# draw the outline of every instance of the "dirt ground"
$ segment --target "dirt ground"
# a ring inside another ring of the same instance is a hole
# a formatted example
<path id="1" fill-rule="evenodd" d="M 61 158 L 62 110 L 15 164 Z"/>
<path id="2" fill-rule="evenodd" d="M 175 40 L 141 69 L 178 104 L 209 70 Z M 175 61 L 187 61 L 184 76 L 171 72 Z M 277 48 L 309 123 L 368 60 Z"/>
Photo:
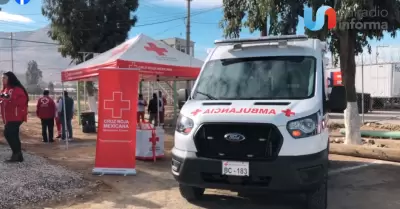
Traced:
<path id="1" fill-rule="evenodd" d="M 172 134 L 167 134 L 165 149 L 167 150 L 166 159 L 155 162 L 137 162 L 137 176 L 126 177 L 120 176 L 92 176 L 91 172 L 94 163 L 96 134 L 83 134 L 78 127 L 76 120 L 74 120 L 74 135 L 75 141 L 71 143 L 69 149 L 65 150 L 65 145 L 61 143 L 43 144 L 41 138 L 39 120 L 34 117 L 30 117 L 28 122 L 22 126 L 23 146 L 26 151 L 42 156 L 54 163 L 62 165 L 70 169 L 84 174 L 85 178 L 96 183 L 93 187 L 87 188 L 86 194 L 79 194 L 76 198 L 58 202 L 46 203 L 46 207 L 51 208 L 89 209 L 140 208 L 180 208 L 184 209 L 197 208 L 241 208 L 250 206 L 250 208 L 293 209 L 302 208 L 302 195 L 254 194 L 239 198 L 236 193 L 216 190 L 207 190 L 204 200 L 195 204 L 191 204 L 185 201 L 179 194 L 176 183 L 170 173 L 170 156 L 168 152 L 173 146 Z M 400 168 L 399 164 L 335 155 L 330 155 L 331 163 L 329 183 L 329 209 L 344 209 L 353 208 L 374 209 L 378 208 L 387 209 L 400 209 L 400 202 L 397 195 L 400 191 L 400 179 L 398 175 Z"/>

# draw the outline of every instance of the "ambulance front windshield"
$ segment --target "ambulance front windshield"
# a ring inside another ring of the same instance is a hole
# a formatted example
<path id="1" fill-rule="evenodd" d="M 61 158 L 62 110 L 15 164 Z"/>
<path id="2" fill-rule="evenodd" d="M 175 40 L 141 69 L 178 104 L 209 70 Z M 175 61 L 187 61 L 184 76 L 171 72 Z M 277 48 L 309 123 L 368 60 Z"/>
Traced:
<path id="1" fill-rule="evenodd" d="M 302 56 L 279 56 L 277 57 L 239 58 L 220 60 L 212 60 L 207 63 L 201 73 L 192 95 L 192 99 L 197 100 L 271 100 L 302 99 L 313 97 L 315 88 L 316 64 L 316 60 L 314 57 Z"/>

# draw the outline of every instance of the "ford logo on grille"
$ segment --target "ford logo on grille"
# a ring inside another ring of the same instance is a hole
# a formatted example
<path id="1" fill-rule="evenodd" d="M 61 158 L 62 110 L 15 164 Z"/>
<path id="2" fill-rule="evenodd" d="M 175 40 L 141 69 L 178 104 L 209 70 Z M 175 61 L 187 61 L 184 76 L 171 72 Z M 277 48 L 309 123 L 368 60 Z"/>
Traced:
<path id="1" fill-rule="evenodd" d="M 234 142 L 238 142 L 242 141 L 246 139 L 244 135 L 237 133 L 228 133 L 224 135 L 224 138 L 229 141 Z"/>

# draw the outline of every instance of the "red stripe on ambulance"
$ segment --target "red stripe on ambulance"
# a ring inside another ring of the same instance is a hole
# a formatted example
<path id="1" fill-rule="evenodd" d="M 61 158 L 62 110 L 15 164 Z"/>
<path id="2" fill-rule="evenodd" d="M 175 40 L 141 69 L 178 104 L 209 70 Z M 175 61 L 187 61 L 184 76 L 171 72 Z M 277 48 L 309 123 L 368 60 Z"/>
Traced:
<path id="1" fill-rule="evenodd" d="M 208 109 L 202 113 L 205 114 L 224 114 L 228 113 L 239 114 L 263 114 L 274 115 L 276 114 L 276 110 L 275 109 L 259 108 L 215 108 L 211 109 Z"/>

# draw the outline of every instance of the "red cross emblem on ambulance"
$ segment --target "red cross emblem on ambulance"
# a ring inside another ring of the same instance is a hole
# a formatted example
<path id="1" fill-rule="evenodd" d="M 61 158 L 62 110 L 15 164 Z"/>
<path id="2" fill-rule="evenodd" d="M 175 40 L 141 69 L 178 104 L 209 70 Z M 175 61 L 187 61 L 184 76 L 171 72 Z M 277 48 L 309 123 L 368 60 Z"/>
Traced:
<path id="1" fill-rule="evenodd" d="M 121 92 L 113 92 L 112 99 L 106 100 L 104 100 L 104 109 L 106 110 L 110 110 L 111 112 L 112 118 L 117 119 L 123 118 L 122 117 L 122 115 L 124 111 L 129 111 L 131 107 L 131 101 L 129 100 L 124 100 L 123 97 L 123 93 Z"/>

